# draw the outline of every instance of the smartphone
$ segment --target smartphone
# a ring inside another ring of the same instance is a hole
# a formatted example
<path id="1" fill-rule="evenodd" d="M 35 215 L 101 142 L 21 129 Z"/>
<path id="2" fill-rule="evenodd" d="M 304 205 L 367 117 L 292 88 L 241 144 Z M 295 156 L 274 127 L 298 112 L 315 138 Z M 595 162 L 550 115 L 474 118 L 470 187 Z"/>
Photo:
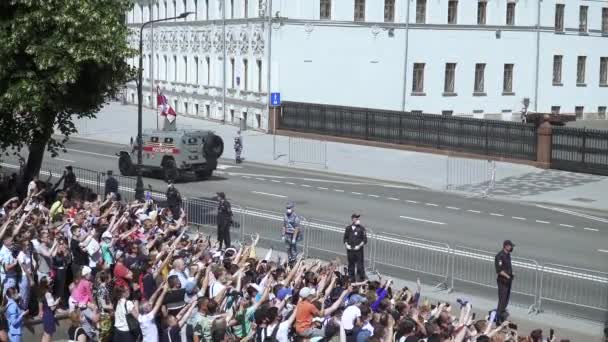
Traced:
<path id="1" fill-rule="evenodd" d="M 497 312 L 494 310 L 490 312 L 490 316 L 488 321 L 490 322 L 494 322 L 496 317 Z"/>

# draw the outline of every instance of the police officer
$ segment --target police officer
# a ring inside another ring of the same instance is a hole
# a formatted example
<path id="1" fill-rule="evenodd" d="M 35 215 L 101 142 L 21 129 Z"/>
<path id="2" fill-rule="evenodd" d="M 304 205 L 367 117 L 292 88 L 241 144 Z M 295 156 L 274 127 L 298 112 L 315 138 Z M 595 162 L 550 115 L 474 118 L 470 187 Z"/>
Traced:
<path id="1" fill-rule="evenodd" d="M 241 153 L 242 153 L 243 145 L 243 141 L 242 139 L 240 129 L 237 133 L 237 135 L 234 139 L 235 160 L 237 164 L 242 162 Z"/>
<path id="2" fill-rule="evenodd" d="M 182 202 L 181 195 L 172 183 L 168 183 L 168 188 L 166 192 L 167 206 L 171 211 L 174 219 L 178 220 L 181 214 L 181 208 Z"/>
<path id="3" fill-rule="evenodd" d="M 498 302 L 496 318 L 497 324 L 500 324 L 506 320 L 508 315 L 506 310 L 510 297 L 510 295 L 513 278 L 511 259 L 511 253 L 515 245 L 509 240 L 505 240 L 503 243 L 503 248 L 495 257 L 495 267 L 497 275 L 498 297 Z"/>
<path id="4" fill-rule="evenodd" d="M 360 219 L 360 215 L 354 212 L 351 216 L 351 224 L 345 228 L 343 241 L 346 247 L 348 264 L 348 274 L 351 282 L 356 282 L 355 273 L 357 276 L 359 281 L 364 281 L 366 278 L 364 264 L 364 247 L 367 243 L 366 229 L 361 224 Z"/>
<path id="5" fill-rule="evenodd" d="M 118 182 L 113 176 L 113 172 L 112 170 L 108 170 L 106 174 L 107 174 L 107 178 L 105 182 L 105 187 L 104 198 L 106 198 L 109 193 L 114 193 L 116 196 L 116 200 L 120 200 L 118 192 L 119 186 Z"/>
<path id="6" fill-rule="evenodd" d="M 226 248 L 231 247 L 230 228 L 232 224 L 232 219 L 233 215 L 230 203 L 226 200 L 226 196 L 224 192 L 218 192 L 217 195 L 218 199 L 217 222 L 217 239 L 219 242 L 219 249 L 222 249 L 222 243 L 224 243 Z"/>
<path id="7" fill-rule="evenodd" d="M 303 235 L 300 229 L 300 221 L 299 216 L 294 212 L 295 204 L 292 202 L 288 202 L 286 206 L 286 210 L 284 216 L 283 232 L 282 236 L 287 248 L 287 252 L 289 264 L 292 265 L 296 262 L 298 254 L 298 250 L 297 243 L 301 240 Z"/>
<path id="8" fill-rule="evenodd" d="M 65 171 L 63 176 L 64 178 L 64 191 L 68 191 L 75 187 L 77 183 L 76 177 L 74 173 L 73 174 L 73 170 L 72 166 L 69 166 L 69 165 L 65 167 L 66 171 Z"/>

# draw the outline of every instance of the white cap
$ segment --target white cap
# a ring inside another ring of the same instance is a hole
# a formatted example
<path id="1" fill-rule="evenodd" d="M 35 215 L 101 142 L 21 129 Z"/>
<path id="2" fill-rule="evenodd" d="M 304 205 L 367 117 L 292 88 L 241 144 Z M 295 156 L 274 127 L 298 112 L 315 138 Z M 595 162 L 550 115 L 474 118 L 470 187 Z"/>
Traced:
<path id="1" fill-rule="evenodd" d="M 315 289 L 314 288 L 304 287 L 299 291 L 299 295 L 302 299 L 310 297 L 315 295 L 316 293 Z"/>
<path id="2" fill-rule="evenodd" d="M 86 276 L 92 272 L 91 268 L 87 266 L 83 266 L 82 271 L 81 269 L 81 274 L 84 278 Z"/>
<path id="3" fill-rule="evenodd" d="M 102 239 L 105 238 L 111 239 L 112 238 L 112 234 L 107 230 L 102 234 Z"/>

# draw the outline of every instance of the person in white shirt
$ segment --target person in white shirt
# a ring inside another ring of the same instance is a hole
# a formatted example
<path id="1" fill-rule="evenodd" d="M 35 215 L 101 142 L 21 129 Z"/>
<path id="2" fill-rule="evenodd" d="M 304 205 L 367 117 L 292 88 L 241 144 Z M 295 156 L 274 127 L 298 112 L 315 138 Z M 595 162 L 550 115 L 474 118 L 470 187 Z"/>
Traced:
<path id="1" fill-rule="evenodd" d="M 173 265 L 173 269 L 169 272 L 169 276 L 176 275 L 179 279 L 182 286 L 184 286 L 190 281 L 194 281 L 194 277 L 190 277 L 190 273 L 185 264 L 184 260 L 180 258 L 174 260 Z"/>
<path id="2" fill-rule="evenodd" d="M 140 303 L 139 308 L 136 307 L 134 315 L 139 321 L 143 337 L 142 341 L 151 342 L 159 342 L 158 329 L 156 323 L 156 316 L 162 305 L 165 295 L 169 288 L 167 282 L 163 286 L 158 288 L 155 293 L 151 296 L 150 300 Z"/>
<path id="3" fill-rule="evenodd" d="M 22 247 L 17 257 L 17 261 L 21 267 L 22 273 L 21 278 L 19 284 L 19 290 L 21 299 L 20 303 L 23 308 L 27 308 L 29 302 L 30 286 L 34 284 L 33 275 L 33 263 L 35 266 L 35 262 L 32 257 L 32 247 L 30 241 L 22 241 Z"/>
<path id="4" fill-rule="evenodd" d="M 37 191 L 38 190 L 37 187 L 38 176 L 34 176 L 30 182 L 29 181 L 27 192 L 28 196 L 30 196 L 34 195 Z"/>
<path id="5" fill-rule="evenodd" d="M 357 294 L 354 294 L 350 296 L 348 303 L 350 305 L 343 311 L 341 322 L 342 326 L 348 335 L 353 329 L 355 320 L 361 316 L 360 304 L 366 301 L 365 297 L 363 297 Z"/>
<path id="6" fill-rule="evenodd" d="M 129 288 L 119 287 L 114 288 L 119 292 L 119 299 L 117 303 L 114 318 L 114 331 L 113 342 L 136 342 L 135 338 L 131 332 L 128 325 L 126 316 L 128 313 L 132 313 L 134 306 L 134 302 L 127 299 L 130 297 L 130 292 Z"/>
<path id="7" fill-rule="evenodd" d="M 288 342 L 289 340 L 288 335 L 290 327 L 292 326 L 296 316 L 296 310 L 293 310 L 290 316 L 287 320 L 281 322 L 282 317 L 279 313 L 278 307 L 271 307 L 267 314 L 267 318 L 271 323 L 265 328 L 261 332 L 261 341 L 265 341 L 267 337 L 270 339 L 274 337 L 275 340 L 281 342 Z"/>

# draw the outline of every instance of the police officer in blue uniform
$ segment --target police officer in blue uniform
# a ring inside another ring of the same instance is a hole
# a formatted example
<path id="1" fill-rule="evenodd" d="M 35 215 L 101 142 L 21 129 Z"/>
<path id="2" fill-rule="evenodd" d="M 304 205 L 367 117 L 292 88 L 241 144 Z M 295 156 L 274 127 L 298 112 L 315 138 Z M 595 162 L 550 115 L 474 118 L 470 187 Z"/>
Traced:
<path id="1" fill-rule="evenodd" d="M 364 247 L 367 243 L 367 236 L 365 227 L 361 225 L 360 219 L 360 215 L 354 212 L 351 216 L 352 223 L 346 227 L 343 239 L 343 241 L 347 250 L 348 270 L 348 275 L 352 283 L 357 281 L 355 274 L 360 282 L 366 279 L 364 264 Z"/>
<path id="2" fill-rule="evenodd" d="M 293 202 L 289 202 L 286 207 L 286 211 L 284 215 L 283 232 L 282 236 L 285 243 L 287 247 L 287 252 L 289 264 L 293 265 L 297 259 L 298 251 L 297 243 L 302 240 L 303 235 L 300 229 L 300 221 L 299 217 L 295 212 L 295 206 Z"/>
<path id="3" fill-rule="evenodd" d="M 495 257 L 495 268 L 497 275 L 498 297 L 498 303 L 496 317 L 497 324 L 500 324 L 508 318 L 507 307 L 509 302 L 512 284 L 514 276 L 513 275 L 511 260 L 511 253 L 515 246 L 511 240 L 505 240 L 503 243 L 503 248 Z"/>

